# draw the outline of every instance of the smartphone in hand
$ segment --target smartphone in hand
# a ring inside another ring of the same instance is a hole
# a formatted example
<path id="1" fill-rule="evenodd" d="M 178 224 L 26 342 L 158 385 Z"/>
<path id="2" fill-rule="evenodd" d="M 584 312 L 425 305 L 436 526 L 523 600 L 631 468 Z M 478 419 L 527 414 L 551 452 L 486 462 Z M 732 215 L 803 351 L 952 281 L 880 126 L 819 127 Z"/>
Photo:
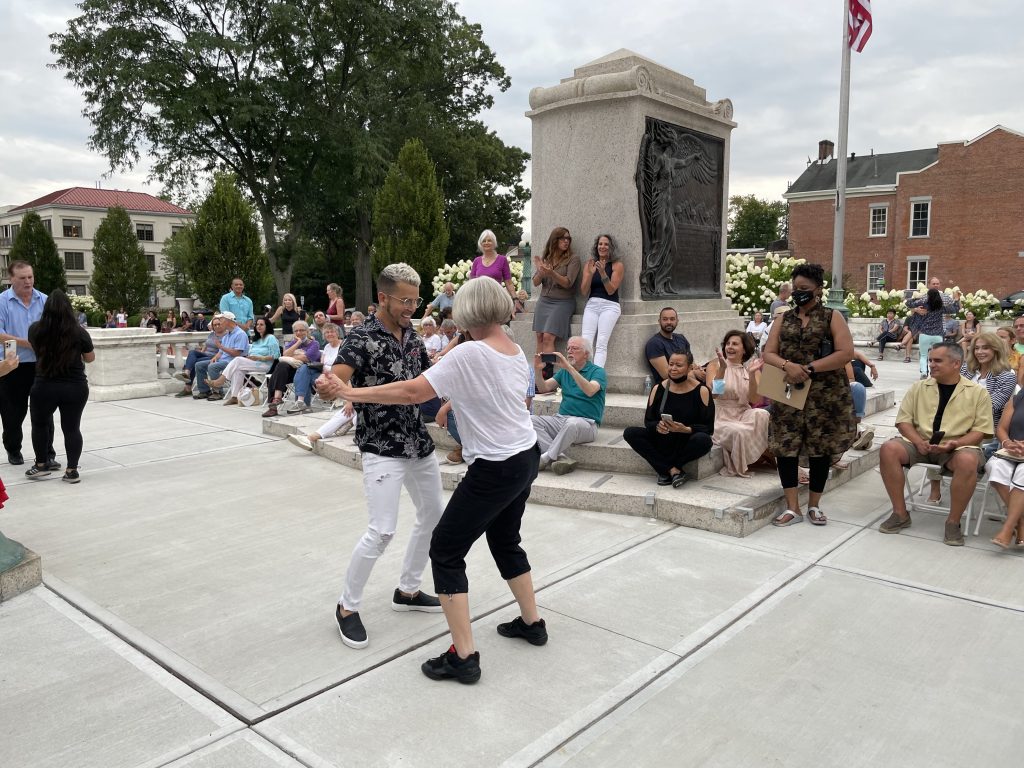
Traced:
<path id="1" fill-rule="evenodd" d="M 662 413 L 660 416 L 661 420 L 668 423 L 673 423 L 674 420 L 671 414 L 666 413 Z"/>
<path id="2" fill-rule="evenodd" d="M 17 356 L 17 341 L 13 339 L 9 339 L 4 342 L 4 359 Z"/>
<path id="3" fill-rule="evenodd" d="M 556 354 L 552 353 L 541 353 L 541 361 L 544 363 L 555 363 L 557 359 Z"/>

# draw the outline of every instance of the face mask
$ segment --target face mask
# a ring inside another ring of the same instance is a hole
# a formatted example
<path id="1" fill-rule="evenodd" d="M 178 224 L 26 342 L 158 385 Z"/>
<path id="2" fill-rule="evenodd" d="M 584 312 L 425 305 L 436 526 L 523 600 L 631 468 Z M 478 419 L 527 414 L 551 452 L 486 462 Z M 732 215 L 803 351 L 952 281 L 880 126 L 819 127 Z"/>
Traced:
<path id="1" fill-rule="evenodd" d="M 815 292 L 810 290 L 794 290 L 792 293 L 792 298 L 795 304 L 801 307 L 814 300 Z"/>
<path id="2" fill-rule="evenodd" d="M 685 374 L 677 378 L 670 375 L 668 377 L 671 382 L 678 384 L 684 381 L 688 378 L 688 374 Z"/>

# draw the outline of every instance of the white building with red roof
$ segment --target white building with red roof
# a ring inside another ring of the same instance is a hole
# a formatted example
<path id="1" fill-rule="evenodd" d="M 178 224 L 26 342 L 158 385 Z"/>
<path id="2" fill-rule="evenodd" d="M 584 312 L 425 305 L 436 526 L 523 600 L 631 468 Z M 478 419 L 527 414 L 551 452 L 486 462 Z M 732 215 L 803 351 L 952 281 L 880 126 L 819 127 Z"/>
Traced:
<path id="1" fill-rule="evenodd" d="M 139 241 L 145 252 L 150 272 L 156 277 L 162 274 L 162 249 L 165 241 L 196 217 L 191 212 L 147 193 L 83 187 L 74 187 L 56 191 L 21 205 L 0 209 L 0 260 L 5 278 L 9 252 L 26 212 L 35 211 L 53 236 L 65 265 L 69 292 L 86 295 L 92 274 L 92 238 L 110 207 L 123 207 L 130 217 Z M 173 306 L 173 297 L 161 297 L 160 305 Z"/>

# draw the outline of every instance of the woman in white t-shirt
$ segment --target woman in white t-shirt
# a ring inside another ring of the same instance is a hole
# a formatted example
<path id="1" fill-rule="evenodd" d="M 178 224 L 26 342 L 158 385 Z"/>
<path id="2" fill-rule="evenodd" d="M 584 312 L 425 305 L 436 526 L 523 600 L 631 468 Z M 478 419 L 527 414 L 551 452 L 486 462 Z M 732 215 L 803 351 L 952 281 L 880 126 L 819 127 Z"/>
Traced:
<path id="1" fill-rule="evenodd" d="M 762 312 L 755 312 L 752 320 L 748 324 L 745 331 L 752 336 L 756 347 L 759 346 L 762 339 L 769 325 L 764 321 Z"/>
<path id="2" fill-rule="evenodd" d="M 529 560 L 520 545 L 520 523 L 540 461 L 536 437 L 523 396 L 529 381 L 529 364 L 521 348 L 508 337 L 501 326 L 512 314 L 512 300 L 497 282 L 486 277 L 471 279 L 456 293 L 453 314 L 459 326 L 470 330 L 473 340 L 454 347 L 435 365 L 413 380 L 365 388 L 340 387 L 341 396 L 352 402 L 395 403 L 423 403 L 437 396 L 449 398 L 458 412 L 464 457 L 469 466 L 432 535 L 430 555 L 435 588 L 440 599 L 454 643 L 445 653 L 424 663 L 420 669 L 431 679 L 455 679 L 462 683 L 476 683 L 481 673 L 471 628 L 465 558 L 476 539 L 485 534 L 494 560 L 519 604 L 521 616 L 496 628 L 501 635 L 543 645 L 547 640 L 546 626 L 537 611 Z"/>
<path id="3" fill-rule="evenodd" d="M 422 319 L 420 326 L 421 335 L 429 357 L 432 362 L 447 344 L 447 340 L 438 333 L 436 321 L 430 317 Z"/>

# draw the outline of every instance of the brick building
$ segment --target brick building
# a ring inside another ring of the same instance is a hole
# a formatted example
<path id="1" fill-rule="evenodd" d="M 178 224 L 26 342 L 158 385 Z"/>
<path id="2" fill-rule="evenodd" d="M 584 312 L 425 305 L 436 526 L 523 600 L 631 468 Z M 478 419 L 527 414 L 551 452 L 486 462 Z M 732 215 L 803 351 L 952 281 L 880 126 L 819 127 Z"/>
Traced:
<path id="1" fill-rule="evenodd" d="M 848 166 L 843 273 L 848 276 L 848 290 L 857 291 L 913 287 L 934 275 L 969 292 L 983 288 L 1001 297 L 1024 288 L 1024 135 L 998 125 L 973 140 L 943 143 L 934 148 L 878 155 L 850 156 Z M 832 142 L 824 141 L 819 144 L 819 161 L 811 163 L 784 196 L 789 203 L 789 246 L 794 256 L 827 266 L 831 264 L 836 186 L 836 162 L 832 157 Z"/>
<path id="2" fill-rule="evenodd" d="M 86 295 L 93 271 L 92 252 L 95 231 L 106 216 L 108 208 L 118 206 L 125 208 L 145 254 L 151 276 L 157 278 L 163 274 L 162 253 L 165 241 L 196 217 L 190 212 L 147 193 L 80 187 L 74 187 L 56 191 L 22 205 L 0 209 L 0 266 L 5 280 L 9 253 L 25 212 L 34 211 L 41 217 L 44 226 L 53 236 L 64 263 L 69 292 Z M 151 305 L 174 306 L 173 298 L 153 293 Z"/>

